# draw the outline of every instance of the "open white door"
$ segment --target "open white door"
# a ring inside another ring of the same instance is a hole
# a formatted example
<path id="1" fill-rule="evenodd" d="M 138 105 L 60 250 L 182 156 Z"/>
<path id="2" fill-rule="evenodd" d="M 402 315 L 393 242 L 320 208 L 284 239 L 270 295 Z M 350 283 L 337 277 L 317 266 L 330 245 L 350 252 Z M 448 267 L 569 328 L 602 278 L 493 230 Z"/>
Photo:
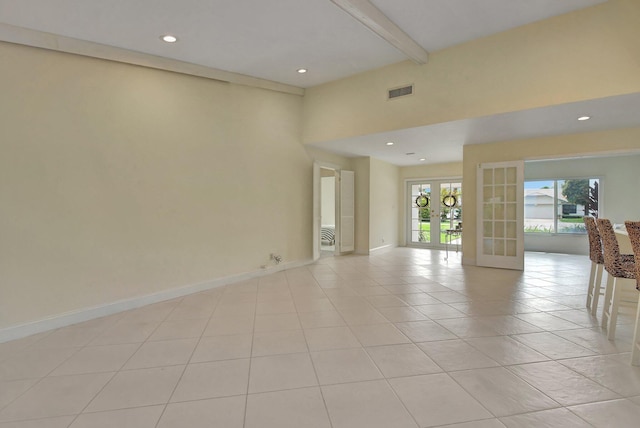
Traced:
<path id="1" fill-rule="evenodd" d="M 313 168 L 313 260 L 318 260 L 320 257 L 320 248 L 321 244 L 320 239 L 321 217 L 321 189 L 320 166 L 318 163 L 314 163 Z"/>
<path id="2" fill-rule="evenodd" d="M 477 176 L 478 194 L 477 219 L 477 254 L 476 261 L 479 266 L 524 270 L 524 161 L 518 161 L 508 162 L 479 164 Z"/>
<path id="3" fill-rule="evenodd" d="M 351 252 L 355 250 L 355 205 L 354 201 L 355 193 L 354 187 L 355 181 L 355 176 L 353 171 L 341 170 L 339 176 L 339 192 L 340 196 L 339 211 L 340 222 L 339 223 L 339 238 L 338 243 L 340 253 Z"/>

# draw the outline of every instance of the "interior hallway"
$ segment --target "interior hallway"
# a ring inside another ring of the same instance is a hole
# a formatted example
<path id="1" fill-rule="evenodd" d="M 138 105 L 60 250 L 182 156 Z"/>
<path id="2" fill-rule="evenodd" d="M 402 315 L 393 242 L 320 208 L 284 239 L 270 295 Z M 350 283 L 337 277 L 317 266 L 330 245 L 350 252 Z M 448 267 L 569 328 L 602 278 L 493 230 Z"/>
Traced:
<path id="1" fill-rule="evenodd" d="M 0 428 L 181 427 L 278 427 L 387 428 L 447 426 L 483 428 L 502 427 L 637 427 L 640 416 L 640 368 L 628 365 L 632 317 L 621 313 L 616 342 L 609 342 L 584 307 L 589 265 L 588 257 L 527 252 L 525 272 L 460 266 L 460 253 L 450 253 L 446 263 L 443 251 L 399 248 L 366 256 L 327 257 L 307 267 L 290 270 L 7 343 L 0 344 Z"/>

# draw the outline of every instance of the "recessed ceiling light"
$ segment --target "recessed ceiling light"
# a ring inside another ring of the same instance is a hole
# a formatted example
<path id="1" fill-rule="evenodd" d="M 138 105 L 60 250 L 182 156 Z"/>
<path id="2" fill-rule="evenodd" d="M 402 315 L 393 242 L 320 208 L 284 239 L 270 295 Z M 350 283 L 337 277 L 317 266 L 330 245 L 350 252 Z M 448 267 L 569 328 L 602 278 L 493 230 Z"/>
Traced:
<path id="1" fill-rule="evenodd" d="M 427 159 L 425 158 L 420 158 L 419 161 L 424 161 Z"/>
<path id="2" fill-rule="evenodd" d="M 387 146 L 391 146 L 395 144 L 392 142 L 387 142 L 386 144 Z"/>
<path id="3" fill-rule="evenodd" d="M 164 42 L 170 43 L 174 43 L 178 41 L 177 37 L 176 37 L 172 35 L 165 35 L 161 36 L 161 38 Z"/>
<path id="4" fill-rule="evenodd" d="M 308 73 L 307 72 L 308 70 L 304 68 L 301 68 L 296 71 L 300 74 Z"/>
<path id="5" fill-rule="evenodd" d="M 580 121 L 585 121 L 590 119 L 592 117 L 588 116 L 582 116 L 577 119 Z"/>

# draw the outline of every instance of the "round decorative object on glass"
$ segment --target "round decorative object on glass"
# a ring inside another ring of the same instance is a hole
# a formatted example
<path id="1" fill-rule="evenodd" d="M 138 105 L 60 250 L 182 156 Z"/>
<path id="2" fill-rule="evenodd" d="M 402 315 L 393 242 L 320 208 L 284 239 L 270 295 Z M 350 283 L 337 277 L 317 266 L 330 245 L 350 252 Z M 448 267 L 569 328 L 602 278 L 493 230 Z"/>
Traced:
<path id="1" fill-rule="evenodd" d="M 427 207 L 429 204 L 429 199 L 428 197 L 424 195 L 421 195 L 417 197 L 415 201 L 416 205 L 421 208 Z"/>
<path id="2" fill-rule="evenodd" d="M 456 206 L 457 204 L 457 199 L 455 195 L 450 194 L 446 196 L 445 196 L 442 201 L 443 205 L 450 208 Z"/>

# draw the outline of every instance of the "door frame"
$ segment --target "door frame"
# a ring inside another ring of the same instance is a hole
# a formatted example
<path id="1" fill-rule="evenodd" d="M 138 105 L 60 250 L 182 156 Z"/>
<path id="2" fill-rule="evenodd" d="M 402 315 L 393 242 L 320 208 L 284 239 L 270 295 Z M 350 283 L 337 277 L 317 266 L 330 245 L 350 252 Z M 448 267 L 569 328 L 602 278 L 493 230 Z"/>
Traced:
<path id="1" fill-rule="evenodd" d="M 445 243 L 438 243 L 430 242 L 425 244 L 415 243 L 412 242 L 412 222 L 410 207 L 412 197 L 410 185 L 417 183 L 427 183 L 431 185 L 433 190 L 435 183 L 439 195 L 441 183 L 460 182 L 462 190 L 462 176 L 454 176 L 452 177 L 422 178 L 408 178 L 404 180 L 404 200 L 402 205 L 403 207 L 403 217 L 405 233 L 405 245 L 408 247 L 424 248 L 441 249 L 445 249 Z M 440 229 L 440 202 L 438 198 L 437 218 L 438 230 Z M 432 231 L 432 237 L 436 232 Z M 464 220 L 464 210 L 463 212 L 463 222 Z"/>
<path id="2" fill-rule="evenodd" d="M 326 169 L 333 170 L 336 178 L 335 183 L 335 243 L 334 256 L 341 255 L 341 217 L 340 219 L 341 210 L 340 173 L 344 168 L 336 164 L 320 161 L 314 161 L 313 166 L 313 216 L 312 220 L 313 236 L 313 244 L 312 255 L 314 261 L 320 259 L 321 251 L 321 169 Z"/>

